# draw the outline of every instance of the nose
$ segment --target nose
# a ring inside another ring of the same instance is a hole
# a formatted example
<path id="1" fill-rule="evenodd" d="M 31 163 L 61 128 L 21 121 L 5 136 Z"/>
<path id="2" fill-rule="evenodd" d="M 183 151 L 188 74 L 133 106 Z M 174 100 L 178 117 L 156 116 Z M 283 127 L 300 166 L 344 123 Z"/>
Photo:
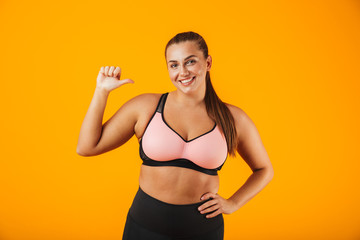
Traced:
<path id="1" fill-rule="evenodd" d="M 182 66 L 181 65 L 180 71 L 180 75 L 182 76 L 186 76 L 190 73 L 189 72 L 186 67 Z"/>

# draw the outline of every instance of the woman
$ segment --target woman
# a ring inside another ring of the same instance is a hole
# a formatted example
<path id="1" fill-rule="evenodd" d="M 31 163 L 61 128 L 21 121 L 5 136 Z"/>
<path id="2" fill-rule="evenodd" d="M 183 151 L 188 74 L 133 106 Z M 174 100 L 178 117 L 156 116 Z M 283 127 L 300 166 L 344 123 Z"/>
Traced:
<path id="1" fill-rule="evenodd" d="M 176 35 L 168 43 L 165 49 L 165 57 L 170 78 L 177 90 L 160 94 L 155 93 L 141 94 L 129 100 L 102 126 L 102 119 L 108 95 L 114 89 L 126 83 L 135 83 L 130 79 L 120 80 L 120 67 L 101 67 L 94 96 L 81 128 L 77 149 L 77 153 L 83 156 L 94 156 L 114 149 L 124 144 L 135 134 L 139 141 L 141 157 L 143 161 L 140 172 L 139 187 L 128 213 L 124 229 L 123 240 L 131 239 L 152 240 L 182 239 L 213 240 L 224 239 L 224 225 L 223 214 L 230 214 L 237 210 L 252 198 L 269 183 L 273 176 L 273 169 L 256 127 L 244 111 L 233 105 L 221 101 L 217 96 L 211 84 L 209 71 L 212 63 L 205 40 L 198 34 L 193 32 L 184 32 Z M 239 153 L 251 168 L 253 172 L 244 185 L 229 198 L 224 198 L 217 194 L 219 187 L 218 172 L 224 164 L 228 154 L 235 157 L 235 150 Z"/>

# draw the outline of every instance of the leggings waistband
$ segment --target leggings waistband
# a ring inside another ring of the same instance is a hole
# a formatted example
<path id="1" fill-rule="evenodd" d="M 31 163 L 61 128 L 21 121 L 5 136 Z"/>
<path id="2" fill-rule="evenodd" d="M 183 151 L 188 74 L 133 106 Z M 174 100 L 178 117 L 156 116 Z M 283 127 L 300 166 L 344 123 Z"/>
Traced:
<path id="1" fill-rule="evenodd" d="M 206 216 L 212 212 L 202 214 L 198 211 L 198 207 L 210 199 L 201 202 L 190 204 L 172 204 L 164 202 L 153 197 L 144 192 L 139 185 L 139 187 L 129 211 L 130 216 L 140 225 L 152 231 L 170 236 L 183 237 L 201 235 L 217 229 L 223 225 L 223 215 L 221 214 L 211 218 L 206 218 Z"/>

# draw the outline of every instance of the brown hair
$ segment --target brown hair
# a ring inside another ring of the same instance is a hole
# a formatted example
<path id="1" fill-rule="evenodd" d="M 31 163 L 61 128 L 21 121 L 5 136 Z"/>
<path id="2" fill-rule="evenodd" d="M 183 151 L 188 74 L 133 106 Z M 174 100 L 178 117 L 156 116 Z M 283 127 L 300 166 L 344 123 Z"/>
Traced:
<path id="1" fill-rule="evenodd" d="M 217 95 L 212 85 L 210 77 L 210 73 L 211 72 L 207 71 L 206 76 L 206 84 L 205 103 L 207 112 L 210 117 L 219 125 L 221 130 L 225 137 L 227 142 L 227 146 L 229 155 L 235 157 L 235 151 L 237 146 L 236 131 L 234 119 L 230 111 L 226 105 L 221 100 Z M 170 45 L 175 44 L 186 41 L 195 41 L 200 49 L 203 53 L 205 60 L 208 56 L 208 48 L 206 43 L 202 36 L 192 31 L 185 32 L 179 33 L 169 40 L 166 46 L 165 51 L 165 58 L 167 49 Z"/>

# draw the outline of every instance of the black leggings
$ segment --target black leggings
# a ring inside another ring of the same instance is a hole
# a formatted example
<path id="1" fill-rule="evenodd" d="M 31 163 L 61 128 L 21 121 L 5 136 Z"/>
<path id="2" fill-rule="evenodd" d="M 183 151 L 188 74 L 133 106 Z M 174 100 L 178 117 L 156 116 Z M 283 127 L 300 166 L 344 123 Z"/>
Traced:
<path id="1" fill-rule="evenodd" d="M 204 217 L 212 212 L 210 212 L 203 214 L 200 213 L 197 208 L 210 199 L 200 202 L 192 204 L 184 204 L 180 205 L 167 203 L 152 197 L 143 191 L 139 185 L 139 188 L 127 215 L 123 236 L 122 240 L 208 240 L 223 240 L 224 232 L 224 221 L 222 213 L 211 218 Z"/>

